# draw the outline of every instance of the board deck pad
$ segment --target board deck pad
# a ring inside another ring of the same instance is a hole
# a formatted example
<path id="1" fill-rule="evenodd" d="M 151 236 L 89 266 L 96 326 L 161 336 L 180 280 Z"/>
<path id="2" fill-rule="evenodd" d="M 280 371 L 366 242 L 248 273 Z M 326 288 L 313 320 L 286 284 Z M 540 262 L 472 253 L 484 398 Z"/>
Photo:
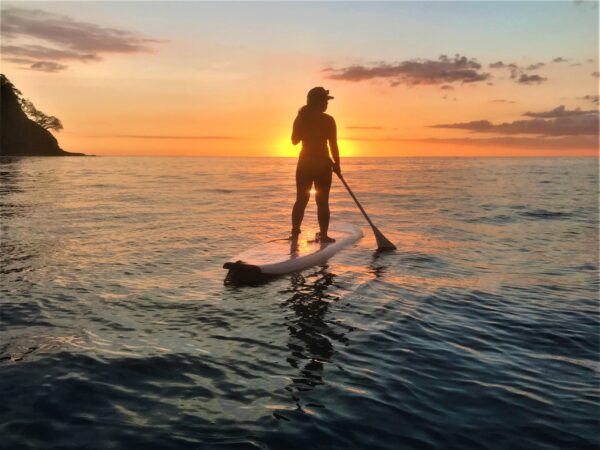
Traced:
<path id="1" fill-rule="evenodd" d="M 337 240 L 332 243 L 322 244 L 315 241 L 315 232 L 311 231 L 300 234 L 296 240 L 279 239 L 264 243 L 249 249 L 231 259 L 223 268 L 242 270 L 246 269 L 265 274 L 283 274 L 301 270 L 324 262 L 343 248 L 355 242 L 363 236 L 360 228 L 352 224 L 344 223 L 332 225 L 328 233 L 330 237 Z"/>

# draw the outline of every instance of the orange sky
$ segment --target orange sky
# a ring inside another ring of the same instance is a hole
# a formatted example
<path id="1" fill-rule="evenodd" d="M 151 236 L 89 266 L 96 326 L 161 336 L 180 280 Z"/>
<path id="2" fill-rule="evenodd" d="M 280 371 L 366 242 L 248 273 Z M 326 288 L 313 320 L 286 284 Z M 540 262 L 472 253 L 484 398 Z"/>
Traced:
<path id="1" fill-rule="evenodd" d="M 59 3 L 5 2 L 2 8 L 3 30 L 2 72 L 42 111 L 61 118 L 65 129 L 56 135 L 63 149 L 100 155 L 296 156 L 299 150 L 289 142 L 291 124 L 310 87 L 324 85 L 335 97 L 328 111 L 337 121 L 342 156 L 595 156 L 598 151 L 597 137 L 598 85 L 598 33 L 597 4 L 490 4 L 470 3 L 322 4 L 274 4 L 152 3 Z M 509 24 L 505 18 L 517 12 L 529 20 Z M 465 55 L 461 68 L 455 54 Z M 554 31 L 559 23 L 563 28 L 559 37 Z"/>

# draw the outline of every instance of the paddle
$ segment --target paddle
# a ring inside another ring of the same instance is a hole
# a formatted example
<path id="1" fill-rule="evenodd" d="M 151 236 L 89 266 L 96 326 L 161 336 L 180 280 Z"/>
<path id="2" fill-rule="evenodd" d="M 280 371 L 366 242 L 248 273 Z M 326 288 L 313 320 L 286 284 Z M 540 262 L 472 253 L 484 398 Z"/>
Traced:
<path id="1" fill-rule="evenodd" d="M 337 172 L 336 173 L 359 208 L 371 227 L 374 233 L 379 251 L 384 251 L 395 250 L 396 246 L 387 239 L 379 229 L 375 226 L 354 194 L 341 174 Z"/>

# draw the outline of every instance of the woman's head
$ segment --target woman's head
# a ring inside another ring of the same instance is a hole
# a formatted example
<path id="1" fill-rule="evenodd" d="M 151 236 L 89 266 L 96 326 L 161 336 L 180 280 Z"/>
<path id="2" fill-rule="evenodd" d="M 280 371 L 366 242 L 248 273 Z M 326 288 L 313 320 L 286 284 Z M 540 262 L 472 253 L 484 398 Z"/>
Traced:
<path id="1" fill-rule="evenodd" d="M 327 108 L 329 100 L 335 98 L 329 95 L 329 91 L 319 86 L 320 87 L 315 87 L 310 90 L 307 95 L 307 105 L 309 108 L 324 112 Z"/>

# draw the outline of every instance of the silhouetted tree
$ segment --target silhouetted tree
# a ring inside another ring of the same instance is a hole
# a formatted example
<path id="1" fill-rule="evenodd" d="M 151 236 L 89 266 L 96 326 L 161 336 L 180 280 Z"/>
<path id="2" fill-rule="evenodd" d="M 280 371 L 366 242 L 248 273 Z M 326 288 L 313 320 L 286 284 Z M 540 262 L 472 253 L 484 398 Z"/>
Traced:
<path id="1" fill-rule="evenodd" d="M 30 100 L 23 98 L 19 98 L 20 105 L 25 113 L 35 122 L 41 126 L 46 129 L 52 129 L 58 132 L 64 128 L 60 120 L 54 116 L 49 116 L 38 110 L 33 104 Z"/>
<path id="2" fill-rule="evenodd" d="M 51 129 L 58 132 L 62 130 L 63 126 L 60 120 L 54 116 L 49 116 L 37 109 L 31 101 L 22 97 L 22 92 L 15 87 L 7 78 L 4 74 L 1 74 L 0 81 L 1 85 L 8 84 L 14 93 L 22 109 L 27 115 L 32 120 L 45 129 Z"/>

